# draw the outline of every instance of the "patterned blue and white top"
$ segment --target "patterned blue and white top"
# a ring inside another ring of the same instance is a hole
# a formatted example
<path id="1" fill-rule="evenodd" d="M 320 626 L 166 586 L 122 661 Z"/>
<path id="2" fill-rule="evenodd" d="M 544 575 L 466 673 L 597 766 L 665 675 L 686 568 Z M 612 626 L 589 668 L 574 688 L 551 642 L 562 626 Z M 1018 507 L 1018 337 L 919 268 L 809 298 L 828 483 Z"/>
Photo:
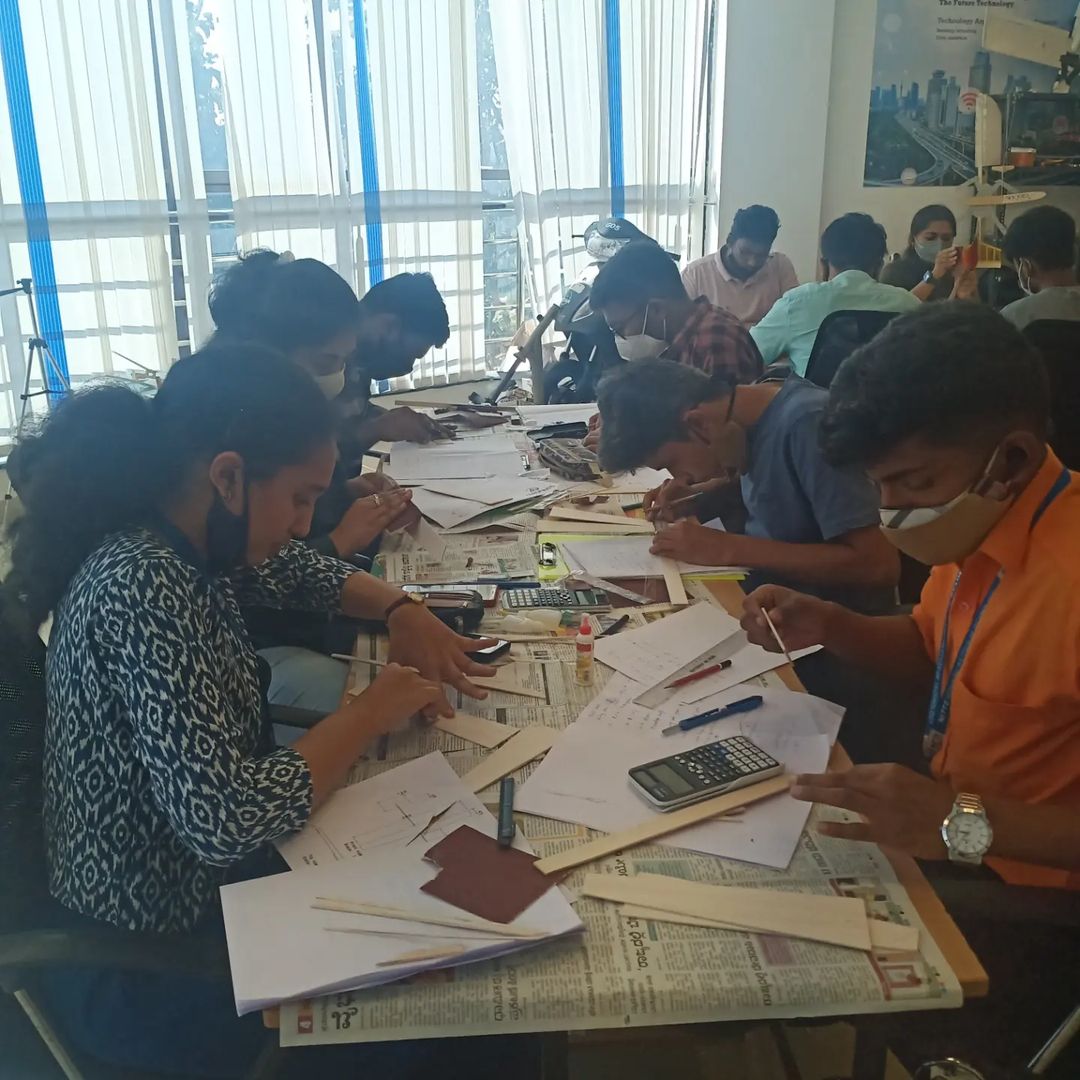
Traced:
<path id="1" fill-rule="evenodd" d="M 56 611 L 47 657 L 48 714 L 44 763 L 45 823 L 52 893 L 76 912 L 126 928 L 170 932 L 190 931 L 213 906 L 227 867 L 305 823 L 311 810 L 312 788 L 307 762 L 293 749 L 274 749 L 264 719 L 258 664 L 238 604 L 339 611 L 341 589 L 356 567 L 323 556 L 295 541 L 277 557 L 231 579 L 209 577 L 185 538 L 165 526 L 158 531 L 138 530 L 111 535 L 80 567 Z"/>

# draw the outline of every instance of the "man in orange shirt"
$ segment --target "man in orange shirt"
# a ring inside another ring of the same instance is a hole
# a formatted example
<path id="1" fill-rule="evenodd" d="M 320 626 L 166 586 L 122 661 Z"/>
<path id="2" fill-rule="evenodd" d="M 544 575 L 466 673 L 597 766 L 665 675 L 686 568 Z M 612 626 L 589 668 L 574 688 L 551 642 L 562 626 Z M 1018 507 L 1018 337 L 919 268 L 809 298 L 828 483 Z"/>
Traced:
<path id="1" fill-rule="evenodd" d="M 1080 532 L 1080 480 L 1065 469 L 1046 444 L 1049 393 L 1041 362 L 1019 334 L 988 308 L 965 304 L 932 306 L 897 320 L 844 364 L 832 385 L 822 428 L 823 448 L 832 464 L 863 468 L 880 488 L 882 531 L 900 550 L 934 567 L 914 614 L 867 618 L 788 590 L 766 587 L 748 597 L 744 625 L 753 640 L 776 649 L 760 611 L 767 609 L 790 650 L 819 642 L 842 660 L 931 690 L 923 742 L 930 775 L 897 766 L 859 766 L 847 772 L 797 778 L 796 797 L 856 811 L 867 821 L 829 826 L 832 834 L 871 840 L 926 858 L 989 866 L 1006 882 L 1061 888 L 1080 888 Z"/>
<path id="2" fill-rule="evenodd" d="M 1042 363 L 1018 332 L 990 309 L 956 302 L 902 316 L 844 363 L 832 385 L 821 429 L 825 457 L 834 465 L 862 468 L 879 487 L 883 534 L 902 551 L 934 567 L 913 615 L 867 617 L 789 590 L 767 585 L 748 596 L 742 625 L 757 644 L 777 649 L 762 613 L 767 610 L 789 651 L 819 643 L 841 660 L 879 675 L 883 697 L 893 692 L 887 680 L 929 691 L 929 709 L 923 723 L 922 767 L 882 764 L 795 778 L 794 797 L 851 811 L 850 820 L 823 822 L 818 828 L 830 835 L 877 842 L 931 861 L 925 867 L 991 974 L 991 998 L 985 1009 L 1006 1007 L 1007 1013 L 982 1030 L 1013 1038 L 1031 1053 L 1077 994 L 1074 944 L 1080 871 L 1080 478 L 1066 470 L 1046 444 L 1050 396 Z M 1038 913 L 1049 910 L 1055 926 L 1038 926 Z M 954 1020 L 948 1030 L 954 1049 L 961 1036 Z M 1013 922 L 1006 934 L 994 917 Z"/>

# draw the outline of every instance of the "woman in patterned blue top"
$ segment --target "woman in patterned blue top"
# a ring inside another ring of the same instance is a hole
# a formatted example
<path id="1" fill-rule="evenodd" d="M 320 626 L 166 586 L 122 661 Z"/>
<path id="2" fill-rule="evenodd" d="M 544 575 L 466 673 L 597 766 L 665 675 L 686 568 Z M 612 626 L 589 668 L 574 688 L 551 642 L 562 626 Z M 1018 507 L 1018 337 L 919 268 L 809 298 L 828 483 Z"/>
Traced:
<path id="1" fill-rule="evenodd" d="M 492 672 L 465 656 L 477 643 L 453 633 L 404 593 L 298 542 L 309 530 L 313 504 L 328 483 L 336 459 L 331 408 L 309 376 L 285 359 L 256 347 L 209 348 L 175 364 L 152 402 L 115 385 L 79 393 L 64 401 L 23 449 L 25 514 L 16 527 L 8 588 L 33 626 L 55 613 L 47 664 L 48 715 L 44 774 L 46 838 L 52 892 L 72 912 L 121 927 L 164 932 L 199 930 L 217 921 L 217 892 L 229 867 L 304 824 L 313 809 L 338 786 L 367 744 L 420 711 L 449 713 L 444 681 L 474 697 L 484 696 L 467 677 Z M 335 611 L 389 623 L 391 661 L 367 690 L 284 749 L 273 748 L 264 717 L 263 677 L 238 609 L 241 602 Z M 113 1022 L 106 1030 L 115 1053 L 125 1048 Z M 158 1066 L 142 1059 L 117 1062 L 134 1068 Z M 107 1001 L 100 982 L 85 992 Z M 147 1022 L 128 1013 L 132 1029 Z M 221 1016 L 198 1021 L 220 1027 Z"/>

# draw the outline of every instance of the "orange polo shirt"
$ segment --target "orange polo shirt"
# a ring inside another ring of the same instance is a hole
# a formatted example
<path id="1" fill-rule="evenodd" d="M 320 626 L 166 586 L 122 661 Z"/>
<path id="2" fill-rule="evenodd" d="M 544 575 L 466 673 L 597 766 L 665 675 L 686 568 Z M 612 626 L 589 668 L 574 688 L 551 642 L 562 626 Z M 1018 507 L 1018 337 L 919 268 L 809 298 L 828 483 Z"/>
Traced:
<path id="1" fill-rule="evenodd" d="M 1051 451 L 1034 478 L 974 553 L 965 560 L 950 617 L 945 670 L 947 674 L 980 602 L 1001 569 L 1001 582 L 983 612 L 964 663 L 955 679 L 948 725 L 942 747 L 931 763 L 934 774 L 948 781 L 954 790 L 1032 803 L 1052 803 L 1080 808 L 1080 475 L 1071 474 L 1071 484 L 1055 498 L 1032 529 L 1032 518 L 1062 472 L 1062 463 Z M 913 614 L 932 662 L 936 661 L 949 599 L 958 570 L 956 564 L 934 567 Z M 991 856 L 985 860 L 1007 883 L 1080 889 L 1080 874 Z"/>

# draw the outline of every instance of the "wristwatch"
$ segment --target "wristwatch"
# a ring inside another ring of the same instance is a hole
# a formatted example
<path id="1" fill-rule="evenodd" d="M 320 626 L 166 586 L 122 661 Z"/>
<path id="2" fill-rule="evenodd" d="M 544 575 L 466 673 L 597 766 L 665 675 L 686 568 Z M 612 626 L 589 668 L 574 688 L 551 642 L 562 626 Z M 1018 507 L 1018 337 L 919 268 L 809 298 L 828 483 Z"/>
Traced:
<path id="1" fill-rule="evenodd" d="M 933 276 L 933 268 L 926 270 L 921 280 L 921 283 L 926 284 L 936 284 L 937 279 Z"/>
<path id="2" fill-rule="evenodd" d="M 950 861 L 970 866 L 980 866 L 993 841 L 993 831 L 979 796 L 971 793 L 958 793 L 949 814 L 942 823 L 940 832 L 947 849 Z"/>
<path id="3" fill-rule="evenodd" d="M 425 603 L 424 595 L 417 593 L 405 592 L 394 601 L 389 604 L 385 610 L 383 616 L 384 622 L 388 623 L 391 616 L 397 609 L 411 604 L 415 604 L 423 606 Z"/>

